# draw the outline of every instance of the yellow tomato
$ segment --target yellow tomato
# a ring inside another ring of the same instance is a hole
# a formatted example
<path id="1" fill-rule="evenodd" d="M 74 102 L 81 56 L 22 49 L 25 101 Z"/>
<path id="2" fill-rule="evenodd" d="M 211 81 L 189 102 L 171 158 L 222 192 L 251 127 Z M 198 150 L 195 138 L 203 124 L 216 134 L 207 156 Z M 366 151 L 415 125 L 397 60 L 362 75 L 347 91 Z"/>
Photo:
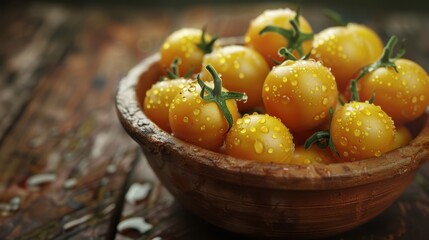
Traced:
<path id="1" fill-rule="evenodd" d="M 275 26 L 290 30 L 293 28 L 290 21 L 296 17 L 296 12 L 288 8 L 284 9 L 279 9 L 267 10 L 252 20 L 248 29 L 245 35 L 245 45 L 250 47 L 261 53 L 270 67 L 276 65 L 274 61 L 281 62 L 285 59 L 277 54 L 280 48 L 288 46 L 288 40 L 276 33 L 271 32 L 260 34 L 261 30 L 262 30 L 269 25 Z M 312 33 L 312 29 L 305 17 L 299 16 L 299 26 L 302 32 L 307 33 Z M 312 40 L 308 40 L 303 43 L 303 51 L 304 55 L 311 51 L 312 45 Z M 299 58 L 298 54 L 295 51 L 294 54 Z"/>

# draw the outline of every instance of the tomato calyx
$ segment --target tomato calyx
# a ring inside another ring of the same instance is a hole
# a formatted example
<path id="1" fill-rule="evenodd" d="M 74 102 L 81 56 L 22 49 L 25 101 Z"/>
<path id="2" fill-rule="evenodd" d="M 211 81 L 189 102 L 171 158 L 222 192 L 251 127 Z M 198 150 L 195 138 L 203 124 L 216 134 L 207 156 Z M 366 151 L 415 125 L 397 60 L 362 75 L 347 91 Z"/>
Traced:
<path id="1" fill-rule="evenodd" d="M 212 53 L 215 42 L 220 38 L 217 36 L 213 36 L 211 40 L 207 42 L 206 37 L 206 27 L 203 27 L 201 37 L 201 41 L 197 44 L 196 45 L 200 50 L 204 52 L 204 54 Z"/>
<path id="2" fill-rule="evenodd" d="M 330 132 L 330 131 L 329 127 L 327 130 L 321 131 L 316 132 L 307 139 L 304 144 L 304 149 L 308 149 L 315 143 L 319 148 L 324 149 L 329 146 L 332 151 L 336 154 L 338 155 L 338 153 L 333 142 Z M 329 110 L 330 121 L 332 121 L 333 114 L 335 110 L 331 107 Z"/>
<path id="3" fill-rule="evenodd" d="M 383 67 L 388 68 L 393 68 L 398 73 L 397 67 L 395 63 L 396 60 L 402 57 L 405 53 L 404 41 L 402 41 L 400 48 L 395 57 L 392 57 L 393 52 L 394 48 L 398 41 L 398 38 L 395 36 L 391 36 L 383 50 L 383 52 L 379 59 L 374 63 L 364 67 L 361 69 L 358 76 L 350 81 L 350 86 L 351 96 L 353 101 L 359 101 L 359 96 L 357 86 L 357 82 L 367 74 L 374 71 L 379 68 Z M 374 91 L 369 101 L 371 104 L 374 100 L 375 96 L 375 92 Z"/>
<path id="4" fill-rule="evenodd" d="M 397 72 L 398 72 L 397 67 L 395 63 L 396 60 L 402 57 L 405 53 L 404 41 L 401 42 L 401 44 L 400 48 L 395 57 L 392 57 L 393 52 L 394 48 L 398 41 L 397 37 L 393 35 L 394 36 L 391 36 L 383 50 L 382 54 L 378 60 L 372 64 L 369 65 L 362 68 L 356 80 L 358 80 L 365 76 L 366 74 L 371 72 L 381 67 L 392 68 Z"/>
<path id="5" fill-rule="evenodd" d="M 222 91 L 222 80 L 219 76 L 215 69 L 210 64 L 205 67 L 211 75 L 213 79 L 214 85 L 214 89 L 208 86 L 201 80 L 200 75 L 197 75 L 197 79 L 198 83 L 202 89 L 200 93 L 201 98 L 208 102 L 215 102 L 218 106 L 224 115 L 228 123 L 230 129 L 233 124 L 233 119 L 231 113 L 227 107 L 226 100 L 231 99 L 240 101 L 242 100 L 246 101 L 248 96 L 244 93 L 238 92 L 229 91 L 231 92 L 226 92 Z"/>
<path id="6" fill-rule="evenodd" d="M 276 33 L 284 37 L 288 42 L 288 46 L 285 47 L 290 51 L 296 50 L 301 58 L 303 55 L 304 57 L 303 46 L 302 46 L 305 41 L 313 39 L 314 33 L 306 33 L 302 32 L 299 26 L 300 7 L 298 7 L 295 17 L 289 21 L 293 29 L 287 29 L 273 25 L 269 25 L 263 28 L 259 33 L 260 35 L 271 32 Z"/>
<path id="7" fill-rule="evenodd" d="M 162 81 L 170 79 L 176 79 L 181 77 L 179 73 L 179 66 L 181 63 L 181 59 L 177 57 L 176 57 L 170 65 L 170 68 L 164 66 L 164 71 L 165 69 L 166 76 L 161 76 L 160 81 Z M 187 73 L 182 77 L 184 78 L 189 78 L 192 76 L 194 68 L 191 66 Z"/>

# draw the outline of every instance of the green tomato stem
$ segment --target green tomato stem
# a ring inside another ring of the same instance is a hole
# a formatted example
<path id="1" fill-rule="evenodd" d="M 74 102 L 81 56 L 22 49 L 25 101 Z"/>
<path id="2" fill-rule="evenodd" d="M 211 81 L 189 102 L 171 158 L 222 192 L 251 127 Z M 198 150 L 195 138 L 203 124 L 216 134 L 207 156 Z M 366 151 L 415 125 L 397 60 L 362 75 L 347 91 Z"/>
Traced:
<path id="1" fill-rule="evenodd" d="M 404 41 L 402 41 L 400 48 L 395 57 L 392 57 L 393 52 L 394 48 L 398 41 L 397 37 L 393 35 L 390 38 L 384 48 L 382 54 L 378 60 L 372 64 L 369 65 L 362 68 L 356 78 L 351 80 L 350 84 L 350 88 L 352 95 L 352 101 L 359 101 L 357 86 L 357 81 L 364 77 L 367 74 L 374 71 L 379 68 L 383 67 L 387 68 L 391 67 L 398 73 L 397 67 L 395 63 L 396 60 L 402 57 L 405 53 Z M 372 102 L 374 101 L 375 93 L 374 93 L 370 100 Z"/>
<path id="2" fill-rule="evenodd" d="M 202 89 L 200 93 L 201 98 L 208 102 L 215 102 L 218 106 L 224 115 L 228 123 L 229 128 L 231 128 L 233 124 L 233 120 L 232 115 L 227 106 L 226 100 L 230 99 L 239 100 L 247 100 L 247 95 L 243 93 L 237 92 L 226 92 L 222 91 L 222 80 L 219 76 L 215 69 L 211 65 L 207 65 L 206 68 L 211 75 L 213 79 L 214 83 L 214 87 L 213 89 L 208 86 L 201 80 L 200 75 L 197 76 L 197 80 Z"/>
<path id="3" fill-rule="evenodd" d="M 318 147 L 323 149 L 329 146 L 332 151 L 338 155 L 338 153 L 332 140 L 332 139 L 329 127 L 327 130 L 321 131 L 316 132 L 306 140 L 304 144 L 304 148 L 307 149 L 311 147 L 315 142 Z M 331 106 L 329 111 L 330 121 L 330 125 L 331 123 L 333 118 L 334 110 Z"/>
<path id="4" fill-rule="evenodd" d="M 166 71 L 166 76 L 163 76 L 159 79 L 162 81 L 170 79 L 175 79 L 180 78 L 179 67 L 179 66 L 181 63 L 181 59 L 177 57 L 176 57 L 170 65 L 170 69 L 165 66 L 164 67 L 165 73 Z M 191 66 L 191 67 L 188 71 L 183 77 L 186 78 L 190 78 L 193 72 L 193 66 Z"/>
<path id="5" fill-rule="evenodd" d="M 271 32 L 276 33 L 282 36 L 287 40 L 288 44 L 286 47 L 292 53 L 295 49 L 298 53 L 300 58 L 304 56 L 303 48 L 302 46 L 305 41 L 313 39 L 314 33 L 305 33 L 301 31 L 299 24 L 300 8 L 298 7 L 296 14 L 294 19 L 289 20 L 289 21 L 293 29 L 287 29 L 273 25 L 269 25 L 263 28 L 259 33 L 260 35 Z M 284 57 L 286 55 L 279 55 Z M 280 51 L 282 49 L 279 49 L 279 53 Z"/>
<path id="6" fill-rule="evenodd" d="M 214 45 L 216 41 L 217 41 L 219 37 L 217 36 L 212 37 L 212 39 L 211 40 L 207 42 L 206 37 L 206 27 L 207 26 L 203 27 L 202 32 L 201 39 L 200 43 L 196 44 L 198 48 L 204 52 L 204 54 L 212 53 Z"/>

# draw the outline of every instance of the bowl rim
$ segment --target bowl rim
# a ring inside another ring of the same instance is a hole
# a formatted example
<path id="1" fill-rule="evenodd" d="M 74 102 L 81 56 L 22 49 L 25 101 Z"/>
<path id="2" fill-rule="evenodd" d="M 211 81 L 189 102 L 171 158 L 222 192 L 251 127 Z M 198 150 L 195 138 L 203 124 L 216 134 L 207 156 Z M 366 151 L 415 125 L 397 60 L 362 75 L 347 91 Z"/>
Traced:
<path id="1" fill-rule="evenodd" d="M 147 117 L 141 109 L 137 96 L 137 86 L 139 82 L 144 80 L 143 74 L 154 69 L 159 69 L 160 54 L 156 53 L 144 59 L 130 70 L 127 75 L 120 80 L 117 89 L 115 103 L 118 117 L 123 127 L 134 140 L 142 146 L 152 145 L 153 150 L 158 147 L 160 152 L 166 152 L 177 157 L 168 160 L 175 161 L 181 167 L 204 176 L 231 183 L 248 186 L 277 189 L 298 190 L 305 190 L 338 189 L 368 184 L 406 174 L 413 174 L 424 163 L 429 161 L 429 115 L 428 110 L 422 115 L 423 128 L 415 138 L 406 146 L 388 152 L 377 158 L 372 158 L 351 162 L 324 164 L 298 165 L 251 161 L 237 158 L 220 153 L 207 150 L 185 142 L 162 130 Z"/>

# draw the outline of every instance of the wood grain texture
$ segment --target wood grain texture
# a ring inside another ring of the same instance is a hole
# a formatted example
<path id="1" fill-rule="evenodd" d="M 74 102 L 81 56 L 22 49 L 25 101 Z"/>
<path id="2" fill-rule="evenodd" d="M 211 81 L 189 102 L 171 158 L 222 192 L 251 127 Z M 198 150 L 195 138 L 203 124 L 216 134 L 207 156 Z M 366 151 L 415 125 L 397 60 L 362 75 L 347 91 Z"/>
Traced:
<path id="1" fill-rule="evenodd" d="M 118 82 L 133 66 L 158 49 L 163 38 L 173 30 L 182 27 L 201 27 L 207 24 L 209 31 L 224 36 L 244 35 L 249 20 L 267 8 L 284 7 L 279 3 L 214 6 L 197 5 L 182 9 L 167 9 L 139 7 L 106 7 L 102 4 L 88 7 L 33 3 L 20 7 L 11 6 L 0 9 L 0 117 L 0 239 L 151 239 L 157 237 L 164 239 L 238 239 L 245 238 L 213 226 L 190 213 L 177 203 L 155 176 L 134 142 L 126 134 L 118 122 L 114 108 L 114 98 Z M 340 235 L 336 239 L 425 239 L 429 230 L 424 224 L 429 221 L 429 167 L 428 163 L 420 168 L 413 182 L 394 204 L 378 217 L 356 229 Z M 386 12 L 376 15 L 357 16 L 350 10 L 350 16 L 375 28 L 385 40 L 391 33 L 409 39 L 407 46 L 408 56 L 421 64 L 425 69 L 429 69 L 428 17 L 422 13 Z M 302 10 L 317 32 L 329 24 L 318 7 L 307 6 Z M 118 225 L 131 218 L 143 219 L 153 227 L 147 231 L 139 232 L 132 228 L 117 232 Z M 137 182 L 141 186 L 151 186 L 147 196 L 132 202 L 123 198 Z M 133 162 L 138 164 L 131 172 Z"/>

